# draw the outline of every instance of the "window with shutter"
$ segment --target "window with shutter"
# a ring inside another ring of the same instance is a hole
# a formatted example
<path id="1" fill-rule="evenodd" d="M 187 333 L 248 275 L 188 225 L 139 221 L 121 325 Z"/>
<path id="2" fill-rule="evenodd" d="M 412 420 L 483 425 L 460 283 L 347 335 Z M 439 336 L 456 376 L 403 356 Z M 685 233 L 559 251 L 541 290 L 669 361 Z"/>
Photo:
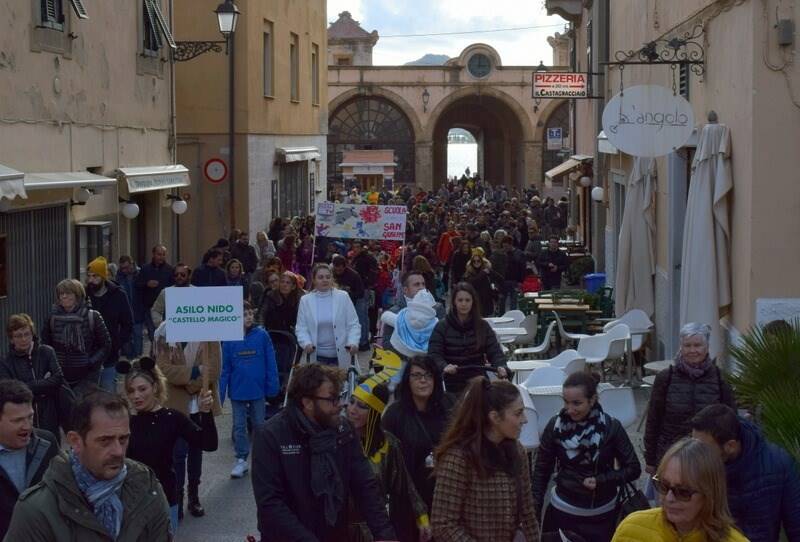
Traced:
<path id="1" fill-rule="evenodd" d="M 170 28 L 164 17 L 161 9 L 160 0 L 150 0 L 152 4 L 154 14 L 156 18 L 157 25 L 160 31 L 170 48 L 176 49 L 176 44 L 171 32 Z"/>
<path id="2" fill-rule="evenodd" d="M 83 19 L 88 19 L 89 17 L 84 5 L 83 0 L 70 0 L 72 6 L 78 18 Z"/>
<path id="3" fill-rule="evenodd" d="M 152 0 L 142 0 L 143 6 L 143 47 L 146 52 L 156 52 L 160 50 L 162 46 L 161 36 L 158 30 L 158 25 L 155 13 L 155 7 Z"/>
<path id="4" fill-rule="evenodd" d="M 64 18 L 62 4 L 62 0 L 40 0 L 40 8 L 41 26 L 60 30 L 63 29 Z"/>

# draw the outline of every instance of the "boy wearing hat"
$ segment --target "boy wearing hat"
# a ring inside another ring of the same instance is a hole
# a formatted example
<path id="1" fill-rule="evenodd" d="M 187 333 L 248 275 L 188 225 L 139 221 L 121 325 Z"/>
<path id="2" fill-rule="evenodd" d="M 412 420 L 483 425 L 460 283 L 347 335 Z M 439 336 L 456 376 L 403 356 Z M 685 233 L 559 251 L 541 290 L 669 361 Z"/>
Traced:
<path id="1" fill-rule="evenodd" d="M 98 311 L 102 316 L 108 330 L 111 340 L 111 346 L 108 356 L 104 361 L 99 383 L 102 388 L 112 393 L 116 393 L 116 371 L 115 366 L 119 360 L 121 348 L 131 341 L 133 326 L 133 315 L 131 305 L 123 289 L 115 282 L 109 278 L 108 264 L 105 258 L 101 256 L 89 263 L 87 267 L 86 291 L 93 309 Z"/>

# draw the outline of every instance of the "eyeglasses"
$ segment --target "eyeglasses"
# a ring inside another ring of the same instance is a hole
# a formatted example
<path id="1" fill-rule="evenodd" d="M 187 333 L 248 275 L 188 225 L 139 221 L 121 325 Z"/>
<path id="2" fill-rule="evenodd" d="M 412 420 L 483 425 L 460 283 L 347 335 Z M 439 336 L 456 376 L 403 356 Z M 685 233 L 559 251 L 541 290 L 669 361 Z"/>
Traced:
<path id="1" fill-rule="evenodd" d="M 654 488 L 662 495 L 665 496 L 671 491 L 676 500 L 684 502 L 690 501 L 693 495 L 699 493 L 697 490 L 676 485 L 674 486 L 661 481 L 658 477 L 654 476 L 652 480 Z"/>
<path id="2" fill-rule="evenodd" d="M 433 375 L 429 372 L 419 373 L 420 372 L 414 373 L 413 372 L 409 375 L 412 380 L 419 381 L 429 381 L 433 379 Z"/>
<path id="3" fill-rule="evenodd" d="M 340 401 L 340 397 L 338 396 L 331 396 L 327 397 L 317 396 L 311 396 L 311 398 L 316 400 L 329 402 L 331 406 L 335 407 L 339 405 Z"/>
<path id="4" fill-rule="evenodd" d="M 178 277 L 184 278 L 188 276 L 188 273 L 184 272 L 177 272 L 173 275 L 177 278 Z"/>

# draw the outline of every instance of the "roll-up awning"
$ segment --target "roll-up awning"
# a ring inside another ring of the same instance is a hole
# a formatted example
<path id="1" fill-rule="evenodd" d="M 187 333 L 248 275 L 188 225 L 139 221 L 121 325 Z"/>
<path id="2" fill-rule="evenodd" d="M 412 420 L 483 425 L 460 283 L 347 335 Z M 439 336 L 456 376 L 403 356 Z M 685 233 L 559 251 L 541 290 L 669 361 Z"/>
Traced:
<path id="1" fill-rule="evenodd" d="M 175 165 L 170 165 L 139 167 L 129 167 L 119 168 L 117 171 L 118 178 L 126 180 L 128 187 L 128 191 L 132 194 L 151 191 L 178 188 L 191 185 L 188 170 L 184 165 L 177 164 Z"/>
<path id="2" fill-rule="evenodd" d="M 320 160 L 321 157 L 319 149 L 316 147 L 281 148 L 280 148 L 276 148 L 276 161 L 279 163 L 287 163 L 312 160 Z"/>
<path id="3" fill-rule="evenodd" d="M 64 189 L 73 188 L 101 188 L 115 185 L 117 181 L 113 178 L 85 172 L 59 172 L 37 173 L 24 173 L 24 186 L 26 190 Z"/>
<path id="4" fill-rule="evenodd" d="M 21 172 L 0 164 L 0 200 L 4 198 L 12 200 L 18 197 L 25 199 L 27 196 L 24 184 L 24 174 Z"/>

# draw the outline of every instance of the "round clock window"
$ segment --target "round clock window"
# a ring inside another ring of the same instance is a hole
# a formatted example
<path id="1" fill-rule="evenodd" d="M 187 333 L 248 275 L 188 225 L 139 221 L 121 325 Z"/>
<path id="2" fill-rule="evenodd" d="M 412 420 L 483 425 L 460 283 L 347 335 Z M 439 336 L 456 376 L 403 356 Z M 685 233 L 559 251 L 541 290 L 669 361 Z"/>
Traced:
<path id="1" fill-rule="evenodd" d="M 491 63 L 489 59 L 485 54 L 477 53 L 470 58 L 468 62 L 468 69 L 471 75 L 477 78 L 482 78 L 487 76 L 491 70 Z"/>

